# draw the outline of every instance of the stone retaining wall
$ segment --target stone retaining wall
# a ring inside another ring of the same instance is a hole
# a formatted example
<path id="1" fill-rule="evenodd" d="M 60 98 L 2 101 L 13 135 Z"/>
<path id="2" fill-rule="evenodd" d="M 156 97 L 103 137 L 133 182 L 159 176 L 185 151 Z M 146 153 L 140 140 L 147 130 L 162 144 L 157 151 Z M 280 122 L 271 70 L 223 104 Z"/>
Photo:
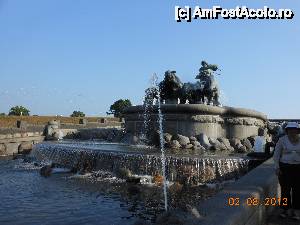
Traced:
<path id="1" fill-rule="evenodd" d="M 72 117 L 52 116 L 0 116 L 0 127 L 16 127 L 17 125 L 17 121 L 22 121 L 28 124 L 28 125 L 37 126 L 45 126 L 48 122 L 49 121 L 54 120 L 58 120 L 63 124 L 80 124 L 80 120 L 82 119 L 86 119 L 88 121 L 86 122 L 97 123 L 111 123 L 115 124 L 119 123 L 119 118 L 109 117 L 83 117 L 85 118 L 79 117 Z"/>
<path id="2" fill-rule="evenodd" d="M 44 141 L 44 137 L 42 132 L 24 132 L 22 133 L 4 134 L 0 134 L 0 156 L 5 156 L 14 155 L 20 153 L 27 153 L 31 151 L 34 144 Z"/>
<path id="3" fill-rule="evenodd" d="M 122 123 L 113 121 L 109 121 L 104 123 L 93 122 L 89 122 L 86 124 L 74 124 L 70 123 L 64 124 L 66 123 L 60 123 L 60 128 L 63 129 L 83 129 L 102 128 L 117 127 L 121 127 Z M 0 127 L 0 134 L 11 134 L 15 133 L 34 132 L 43 132 L 45 127 L 45 125 L 31 125 L 29 124 L 23 129 L 15 127 Z"/>

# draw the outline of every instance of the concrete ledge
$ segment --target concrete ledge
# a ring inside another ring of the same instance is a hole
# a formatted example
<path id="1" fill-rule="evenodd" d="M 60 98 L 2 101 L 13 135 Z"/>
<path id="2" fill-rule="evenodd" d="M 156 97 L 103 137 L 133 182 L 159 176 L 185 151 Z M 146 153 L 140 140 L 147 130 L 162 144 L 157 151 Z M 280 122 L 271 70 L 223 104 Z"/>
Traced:
<path id="1" fill-rule="evenodd" d="M 247 174 L 236 182 L 224 188 L 222 191 L 212 198 L 200 204 L 197 208 L 200 214 L 204 217 L 200 219 L 190 219 L 190 224 L 212 225 L 216 224 L 221 225 L 262 225 L 266 223 L 267 216 L 277 207 L 273 206 L 266 206 L 263 201 L 267 198 L 277 197 L 279 192 L 279 185 L 274 170 L 273 160 L 269 159 L 261 165 Z M 254 197 L 260 200 L 261 204 L 257 206 L 250 206 L 246 204 L 247 199 L 253 197 Z M 239 205 L 231 206 L 227 203 L 229 198 L 233 198 L 239 200 Z"/>

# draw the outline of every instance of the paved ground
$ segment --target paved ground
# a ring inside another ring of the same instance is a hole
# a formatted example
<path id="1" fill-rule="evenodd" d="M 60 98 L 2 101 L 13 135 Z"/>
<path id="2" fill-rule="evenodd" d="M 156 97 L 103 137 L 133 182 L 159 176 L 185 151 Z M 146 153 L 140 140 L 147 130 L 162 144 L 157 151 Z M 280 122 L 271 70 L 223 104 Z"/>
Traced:
<path id="1" fill-rule="evenodd" d="M 268 217 L 268 221 L 267 225 L 300 225 L 300 221 L 296 221 L 290 218 L 283 219 L 279 217 L 280 211 L 280 209 L 275 209 L 273 213 Z"/>

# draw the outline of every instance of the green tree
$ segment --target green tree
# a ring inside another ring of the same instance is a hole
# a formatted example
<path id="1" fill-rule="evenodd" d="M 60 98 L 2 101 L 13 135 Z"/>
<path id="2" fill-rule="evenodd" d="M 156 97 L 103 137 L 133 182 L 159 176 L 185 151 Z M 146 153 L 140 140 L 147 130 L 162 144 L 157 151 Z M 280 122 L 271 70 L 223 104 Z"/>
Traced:
<path id="1" fill-rule="evenodd" d="M 126 108 L 132 105 L 130 101 L 131 100 L 125 99 L 126 100 L 120 99 L 115 102 L 114 103 L 114 104 L 110 106 L 110 109 L 108 113 L 107 111 L 107 115 L 113 114 L 115 116 L 113 117 L 117 117 L 121 118 L 123 113 Z"/>
<path id="2" fill-rule="evenodd" d="M 85 117 L 85 114 L 83 112 L 79 111 L 73 111 L 73 113 L 69 116 L 74 117 Z"/>
<path id="3" fill-rule="evenodd" d="M 11 108 L 8 115 L 21 116 L 29 116 L 29 112 L 30 112 L 28 109 L 22 106 L 15 106 Z"/>
<path id="4" fill-rule="evenodd" d="M 5 116 L 7 114 L 3 113 L 0 113 L 0 116 Z"/>

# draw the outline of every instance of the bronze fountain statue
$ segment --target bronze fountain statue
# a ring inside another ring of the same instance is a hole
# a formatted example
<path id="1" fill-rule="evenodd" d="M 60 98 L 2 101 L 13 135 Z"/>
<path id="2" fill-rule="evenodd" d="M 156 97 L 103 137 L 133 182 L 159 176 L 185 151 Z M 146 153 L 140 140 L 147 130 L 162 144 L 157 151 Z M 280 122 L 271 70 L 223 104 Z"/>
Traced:
<path id="1" fill-rule="evenodd" d="M 165 102 L 167 104 L 177 104 L 179 99 L 181 104 L 189 103 L 190 104 L 205 104 L 209 105 L 220 106 L 219 97 L 219 89 L 216 79 L 215 81 L 214 73 L 218 70 L 218 66 L 213 64 L 209 64 L 205 61 L 201 61 L 201 68 L 199 69 L 199 73 L 196 77 L 199 81 L 192 83 L 182 83 L 178 76 L 176 75 L 176 71 L 171 71 L 169 70 L 165 72 L 164 79 L 163 81 L 159 83 L 159 87 L 161 102 Z M 153 101 L 153 99 L 157 99 L 157 90 L 154 88 L 150 88 L 146 90 L 146 101 Z"/>

